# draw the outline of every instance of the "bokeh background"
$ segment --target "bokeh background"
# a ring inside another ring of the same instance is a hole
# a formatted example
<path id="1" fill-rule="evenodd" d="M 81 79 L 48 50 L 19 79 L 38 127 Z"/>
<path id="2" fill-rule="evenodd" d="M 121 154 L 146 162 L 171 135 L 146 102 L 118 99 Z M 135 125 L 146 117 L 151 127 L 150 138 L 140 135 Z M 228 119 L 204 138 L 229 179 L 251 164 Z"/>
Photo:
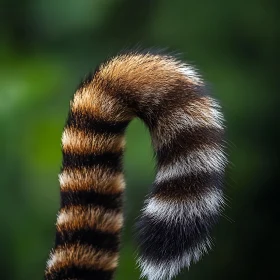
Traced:
<path id="1" fill-rule="evenodd" d="M 279 201 L 280 197 L 279 174 L 279 89 L 279 68 L 280 2 L 276 0 L 199 1 L 195 0 L 162 1 L 98 0 L 2 0 L 0 6 L 0 87 L 1 163 L 0 217 L 1 221 L 0 240 L 0 279 L 13 280 L 42 279 L 46 260 L 54 239 L 54 225 L 59 204 L 59 187 L 57 177 L 61 162 L 60 139 L 70 100 L 80 80 L 101 61 L 123 50 L 134 46 L 164 48 L 181 53 L 181 57 L 195 64 L 211 84 L 215 95 L 221 102 L 227 119 L 230 165 L 227 172 L 226 191 L 229 206 L 213 234 L 216 244 L 214 250 L 200 262 L 181 274 L 177 279 L 229 279 L 275 279 L 279 269 Z M 126 220 L 119 268 L 116 279 L 139 279 L 139 273 L 135 263 L 135 245 L 132 238 L 133 224 L 154 177 L 152 152 L 148 132 L 139 121 L 133 121 L 128 130 L 127 137 L 128 144 L 125 159 L 125 168 L 127 181 Z"/>

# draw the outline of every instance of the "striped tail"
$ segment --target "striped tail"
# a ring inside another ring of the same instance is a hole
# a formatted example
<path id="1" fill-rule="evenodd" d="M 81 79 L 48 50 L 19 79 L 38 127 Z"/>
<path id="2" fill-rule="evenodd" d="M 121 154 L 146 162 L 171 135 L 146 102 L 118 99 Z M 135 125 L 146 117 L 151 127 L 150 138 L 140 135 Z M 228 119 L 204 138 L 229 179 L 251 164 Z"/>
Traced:
<path id="1" fill-rule="evenodd" d="M 125 144 L 124 135 L 126 127 L 135 116 L 143 120 L 149 129 L 157 161 L 157 172 L 151 193 L 144 206 L 141 217 L 137 224 L 137 237 L 139 244 L 139 262 L 143 276 L 150 280 L 170 279 L 177 275 L 183 268 L 198 260 L 211 246 L 210 232 L 223 207 L 222 181 L 225 166 L 227 161 L 223 151 L 223 130 L 222 117 L 217 102 L 206 94 L 205 84 L 192 67 L 169 56 L 135 52 L 118 56 L 101 65 L 93 75 L 83 83 L 76 92 L 70 106 L 70 113 L 62 136 L 63 158 L 62 170 L 59 177 L 61 189 L 61 207 L 57 217 L 55 246 L 50 255 L 45 274 L 45 280 L 77 279 L 82 280 L 112 280 L 118 263 L 120 236 L 123 223 L 122 202 L 125 185 L 122 170 L 122 158 Z"/>

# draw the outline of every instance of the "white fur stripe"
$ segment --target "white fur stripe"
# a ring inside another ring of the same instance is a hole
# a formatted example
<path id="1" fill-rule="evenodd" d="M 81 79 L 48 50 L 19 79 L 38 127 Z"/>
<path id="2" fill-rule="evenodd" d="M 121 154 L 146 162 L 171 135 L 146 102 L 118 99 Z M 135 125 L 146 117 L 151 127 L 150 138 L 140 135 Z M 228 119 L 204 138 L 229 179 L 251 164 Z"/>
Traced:
<path id="1" fill-rule="evenodd" d="M 153 262 L 155 261 L 146 260 L 142 257 L 139 258 L 138 263 L 142 271 L 141 275 L 141 279 L 147 277 L 148 280 L 169 280 L 176 276 L 180 272 L 183 267 L 189 267 L 191 263 L 199 261 L 199 259 L 211 249 L 211 244 L 210 240 L 206 238 L 206 240 L 196 246 L 197 247 L 192 248 L 181 257 L 176 258 L 171 260 L 159 263 Z"/>
<path id="2" fill-rule="evenodd" d="M 198 217 L 202 217 L 202 215 L 207 215 L 218 214 L 221 210 L 224 205 L 224 201 L 222 191 L 217 189 L 214 189 L 196 198 L 188 199 L 185 201 L 164 200 L 156 197 L 151 198 L 146 201 L 146 205 L 143 210 L 143 214 L 145 214 L 155 218 L 155 220 L 160 220 L 165 222 L 182 223 L 186 220 L 189 221 Z"/>
<path id="3" fill-rule="evenodd" d="M 191 152 L 186 156 L 182 156 L 173 163 L 165 166 L 161 166 L 158 171 L 156 175 L 156 183 L 157 183 L 178 177 L 189 174 L 196 174 L 199 176 L 199 172 L 223 172 L 227 161 L 226 157 L 223 152 L 220 148 L 208 147 L 207 146 L 203 149 L 195 150 Z"/>

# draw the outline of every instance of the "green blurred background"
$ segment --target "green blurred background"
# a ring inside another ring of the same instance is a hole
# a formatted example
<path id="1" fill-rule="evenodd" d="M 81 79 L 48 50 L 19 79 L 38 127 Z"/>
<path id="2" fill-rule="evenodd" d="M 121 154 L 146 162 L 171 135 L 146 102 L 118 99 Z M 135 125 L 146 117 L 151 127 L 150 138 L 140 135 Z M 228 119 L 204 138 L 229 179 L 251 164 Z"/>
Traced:
<path id="1" fill-rule="evenodd" d="M 230 158 L 231 164 L 227 172 L 226 191 L 229 206 L 213 234 L 216 244 L 214 250 L 200 262 L 181 274 L 177 279 L 275 279 L 278 273 L 279 251 L 279 187 L 279 70 L 280 0 L 238 0 L 232 1 L 216 0 L 212 1 L 186 0 L 177 1 L 81 0 L 2 0 L 0 6 L 0 64 L 1 186 L 0 279 L 13 280 L 42 279 L 46 260 L 54 239 L 54 225 L 59 204 L 59 187 L 57 177 L 61 162 L 60 139 L 68 109 L 69 101 L 81 79 L 100 62 L 123 49 L 135 46 L 148 47 L 166 47 L 171 51 L 175 50 L 182 53 L 182 58 L 194 63 L 212 85 L 216 97 L 221 100 L 227 120 Z M 126 219 L 120 263 L 116 279 L 138 279 L 139 273 L 135 263 L 135 245 L 132 238 L 133 224 L 154 177 L 152 152 L 148 132 L 139 121 L 133 121 L 128 130 L 125 166 L 127 182 Z"/>

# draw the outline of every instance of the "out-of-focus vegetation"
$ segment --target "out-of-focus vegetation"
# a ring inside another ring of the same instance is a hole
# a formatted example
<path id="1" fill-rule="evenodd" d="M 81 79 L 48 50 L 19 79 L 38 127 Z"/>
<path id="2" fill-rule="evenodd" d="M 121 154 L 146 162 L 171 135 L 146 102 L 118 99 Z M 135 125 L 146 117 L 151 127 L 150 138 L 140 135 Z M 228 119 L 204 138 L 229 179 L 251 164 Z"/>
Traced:
<path id="1" fill-rule="evenodd" d="M 59 187 L 57 177 L 61 162 L 60 137 L 68 109 L 69 101 L 81 79 L 101 61 L 123 49 L 135 46 L 150 47 L 164 47 L 181 52 L 184 59 L 194 62 L 211 84 L 216 97 L 221 100 L 227 120 L 230 158 L 231 163 L 226 180 L 226 191 L 229 206 L 213 234 L 216 245 L 213 251 L 200 262 L 184 273 L 177 279 L 225 279 L 229 280 L 244 279 L 273 279 L 278 276 L 279 246 L 279 201 L 280 197 L 279 174 L 279 111 L 280 97 L 279 68 L 280 2 L 275 0 L 198 1 L 194 0 L 167 1 L 91 0 L 2 0 L 0 6 L 0 77 L 1 173 L 0 216 L 1 220 L 0 243 L 0 274 L 3 279 L 10 280 L 42 279 L 46 260 L 54 239 L 54 225 L 59 204 Z M 135 263 L 135 245 L 132 240 L 133 224 L 154 176 L 152 152 L 148 133 L 140 122 L 134 121 L 129 127 L 125 167 L 127 180 L 126 219 L 120 263 L 116 279 L 138 279 L 139 273 Z"/>

